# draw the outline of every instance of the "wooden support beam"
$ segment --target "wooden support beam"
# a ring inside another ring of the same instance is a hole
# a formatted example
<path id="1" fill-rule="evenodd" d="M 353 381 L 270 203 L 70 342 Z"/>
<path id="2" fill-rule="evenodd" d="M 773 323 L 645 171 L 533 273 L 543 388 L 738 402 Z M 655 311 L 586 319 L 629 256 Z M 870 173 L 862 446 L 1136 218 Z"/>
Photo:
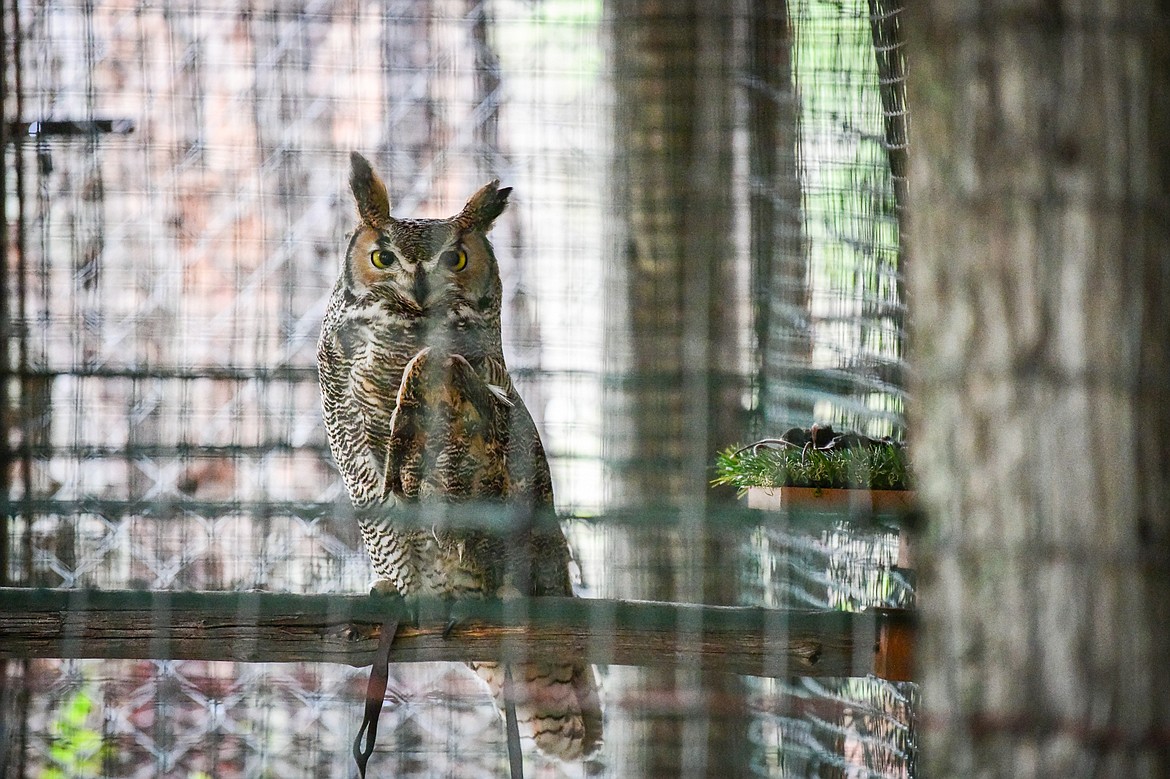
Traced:
<path id="1" fill-rule="evenodd" d="M 871 491 L 804 488 L 751 488 L 747 505 L 718 506 L 707 513 L 705 520 L 713 532 L 736 534 L 764 527 L 777 527 L 793 532 L 818 531 L 833 523 L 842 522 L 854 528 L 892 530 L 914 523 L 916 516 L 909 501 L 914 493 L 904 492 L 888 497 L 871 498 Z M 112 520 L 130 517 L 166 517 L 180 510 L 208 518 L 242 514 L 298 518 L 309 521 L 335 516 L 347 521 L 353 510 L 336 502 L 260 502 L 175 500 L 171 502 L 88 498 L 71 500 L 23 498 L 13 503 L 14 509 L 31 514 L 75 515 L 95 512 Z M 515 532 L 519 520 L 526 529 L 534 518 L 498 503 L 461 503 L 438 506 L 403 505 L 395 509 L 394 522 L 405 527 L 434 528 L 486 529 L 504 533 Z M 646 528 L 651 527 L 676 528 L 687 521 L 675 507 L 647 506 L 611 511 L 601 515 L 563 515 L 555 518 L 537 517 L 537 523 L 549 522 L 548 528 L 559 528 L 561 522 L 581 522 L 593 526 Z M 78 449 L 82 456 L 126 458 L 128 450 L 124 446 L 117 449 Z M 206 454 L 221 456 L 246 453 L 238 447 L 206 449 Z M 174 449 L 146 449 L 132 450 L 149 456 Z M 776 496 L 796 496 L 800 499 L 788 500 Z M 842 498 L 830 499 L 838 493 L 847 493 Z M 803 499 L 809 495 L 817 496 L 816 500 Z"/>
<path id="2" fill-rule="evenodd" d="M 910 676 L 914 615 L 901 610 L 875 609 L 860 614 L 835 611 L 787 611 L 649 602 L 550 597 L 507 601 L 464 601 L 459 604 L 461 620 L 447 639 L 442 636 L 447 614 L 444 605 L 430 600 L 419 603 L 419 626 L 401 626 L 392 652 L 394 662 L 489 660 L 582 656 L 596 664 L 690 667 L 761 676 L 860 676 L 874 674 L 898 681 Z M 27 658 L 189 659 L 258 662 L 333 662 L 359 666 L 371 663 L 388 599 L 363 596 L 294 595 L 273 593 L 63 590 L 0 588 L 0 659 Z"/>

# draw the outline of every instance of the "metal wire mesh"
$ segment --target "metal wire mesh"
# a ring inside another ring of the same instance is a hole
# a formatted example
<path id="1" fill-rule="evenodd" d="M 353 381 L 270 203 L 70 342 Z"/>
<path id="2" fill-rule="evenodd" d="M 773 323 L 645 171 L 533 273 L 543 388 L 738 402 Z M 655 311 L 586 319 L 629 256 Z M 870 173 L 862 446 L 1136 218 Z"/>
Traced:
<path id="1" fill-rule="evenodd" d="M 717 55 L 689 63 L 727 90 L 704 136 L 688 137 L 726 200 L 711 221 L 649 225 L 682 245 L 721 225 L 719 274 L 708 287 L 653 288 L 661 312 L 694 313 L 696 289 L 719 302 L 721 348 L 700 363 L 650 363 L 668 332 L 682 355 L 705 332 L 689 318 L 650 318 L 648 348 L 631 322 L 629 244 L 646 226 L 630 220 L 631 186 L 649 182 L 652 198 L 696 179 L 640 179 L 636 151 L 614 128 L 634 126 L 690 64 L 641 67 L 630 45 L 641 12 L 635 4 L 572 0 L 384 3 L 22 3 L 5 7 L 6 358 L 4 583 L 21 586 L 363 592 L 370 567 L 325 443 L 313 352 L 352 209 L 344 181 L 348 150 L 364 150 L 389 179 L 397 214 L 448 215 L 483 181 L 498 175 L 515 193 L 493 236 L 505 283 L 504 338 L 509 365 L 544 437 L 585 596 L 715 599 L 746 605 L 858 608 L 909 603 L 913 587 L 889 581 L 898 550 L 895 533 L 850 528 L 718 527 L 718 507 L 705 505 L 713 445 L 817 418 L 881 435 L 902 432 L 898 153 L 906 139 L 888 126 L 901 73 L 889 66 L 895 8 L 820 0 L 732 5 L 710 17 L 689 10 L 647 22 Z M 4 664 L 6 775 L 347 776 L 364 672 L 327 664 L 40 660 Z M 609 738 L 587 773 L 650 776 L 667 764 L 716 767 L 737 747 L 747 769 L 762 775 L 909 775 L 913 765 L 914 686 L 874 680 L 742 680 L 726 688 L 685 669 L 663 676 L 615 666 L 603 670 Z M 458 665 L 405 664 L 393 670 L 378 759 L 396 774 L 498 775 L 505 764 L 502 729 L 487 692 Z M 675 501 L 650 493 L 638 469 L 680 495 L 700 496 L 675 530 L 605 522 L 612 507 Z M 735 410 L 699 450 L 685 432 L 639 421 L 638 387 L 666 387 L 648 406 L 706 426 L 714 407 Z M 655 741 L 661 722 L 679 723 L 687 744 Z M 712 372 L 718 403 L 694 400 Z M 535 775 L 560 775 L 565 766 L 538 762 Z M 690 97 L 701 111 L 714 81 Z M 730 742 L 706 737 L 727 722 Z"/>

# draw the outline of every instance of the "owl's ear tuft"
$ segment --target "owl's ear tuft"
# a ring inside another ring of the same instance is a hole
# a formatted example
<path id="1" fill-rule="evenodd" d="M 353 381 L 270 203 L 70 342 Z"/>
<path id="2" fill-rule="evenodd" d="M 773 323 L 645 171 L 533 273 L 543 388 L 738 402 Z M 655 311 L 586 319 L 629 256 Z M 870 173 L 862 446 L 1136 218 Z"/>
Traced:
<path id="1" fill-rule="evenodd" d="M 359 153 L 355 151 L 350 154 L 351 165 L 350 186 L 355 199 L 359 215 L 363 223 L 374 228 L 383 227 L 391 221 L 389 195 L 385 185 L 366 159 Z"/>
<path id="2" fill-rule="evenodd" d="M 499 179 L 489 183 L 473 194 L 455 220 L 466 229 L 476 229 L 486 232 L 495 220 L 507 206 L 511 187 L 499 188 Z"/>

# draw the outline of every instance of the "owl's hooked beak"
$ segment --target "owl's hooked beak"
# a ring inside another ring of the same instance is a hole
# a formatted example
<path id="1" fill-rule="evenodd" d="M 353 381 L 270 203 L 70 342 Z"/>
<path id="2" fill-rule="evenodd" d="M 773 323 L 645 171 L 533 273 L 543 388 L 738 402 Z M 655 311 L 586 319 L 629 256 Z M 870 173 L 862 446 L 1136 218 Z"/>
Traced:
<path id="1" fill-rule="evenodd" d="M 429 292 L 429 284 L 424 270 L 420 267 L 416 267 L 414 275 L 413 286 L 412 290 L 415 300 L 419 307 L 425 309 Z"/>

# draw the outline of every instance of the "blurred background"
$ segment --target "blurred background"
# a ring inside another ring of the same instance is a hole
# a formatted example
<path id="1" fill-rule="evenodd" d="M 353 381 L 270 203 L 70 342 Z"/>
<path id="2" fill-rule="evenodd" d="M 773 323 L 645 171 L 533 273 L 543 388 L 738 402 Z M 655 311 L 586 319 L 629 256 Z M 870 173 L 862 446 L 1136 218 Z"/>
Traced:
<path id="1" fill-rule="evenodd" d="M 904 437 L 904 308 L 901 228 L 907 146 L 899 8 L 883 0 L 765 0 L 722 3 L 578 0 L 436 0 L 389 2 L 90 2 L 4 4 L 3 468 L 5 513 L 0 549 L 0 583 L 15 586 L 363 593 L 371 573 L 321 426 L 314 346 L 354 211 L 346 183 L 349 151 L 362 151 L 388 180 L 396 216 L 448 216 L 491 177 L 515 190 L 492 235 L 505 284 L 504 353 L 549 450 L 559 508 L 576 555 L 581 596 L 734 605 L 852 609 L 911 603 L 912 588 L 883 585 L 897 554 L 896 533 L 829 525 L 817 531 L 722 521 L 736 495 L 709 488 L 716 452 L 817 421 L 878 436 Z M 4 776 L 349 776 L 366 670 L 326 664 L 36 660 L 3 662 Z M 601 669 L 608 730 L 604 749 L 586 766 L 534 763 L 534 775 L 912 776 L 916 685 L 875 680 L 763 679 L 613 666 Z M 394 665 L 375 764 L 391 775 L 496 775 L 506 764 L 503 730 L 485 689 L 461 665 Z"/>

